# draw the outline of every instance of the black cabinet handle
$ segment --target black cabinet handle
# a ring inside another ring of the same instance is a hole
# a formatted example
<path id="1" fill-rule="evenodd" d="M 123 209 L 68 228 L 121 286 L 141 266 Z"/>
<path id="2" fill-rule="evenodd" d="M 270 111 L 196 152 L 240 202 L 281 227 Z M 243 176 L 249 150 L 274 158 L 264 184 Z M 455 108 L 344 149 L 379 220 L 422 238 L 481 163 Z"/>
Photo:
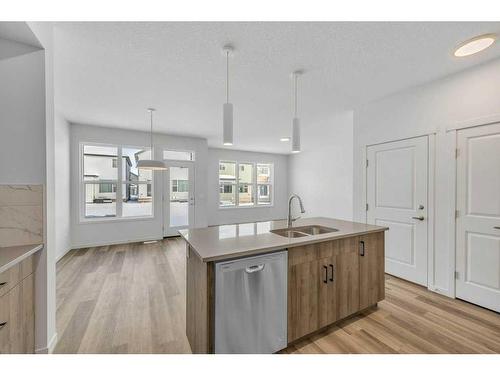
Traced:
<path id="1" fill-rule="evenodd" d="M 359 246 L 359 252 L 360 256 L 364 256 L 365 254 L 365 243 L 364 241 L 360 241 Z"/>
<path id="2" fill-rule="evenodd" d="M 2 287 L 6 285 L 8 283 L 6 282 L 0 282 L 0 287 Z"/>
<path id="3" fill-rule="evenodd" d="M 327 266 L 324 265 L 323 267 L 325 271 L 325 276 L 323 282 L 326 283 L 328 282 L 328 277 L 327 272 L 328 274 L 328 270 Z"/>
<path id="4" fill-rule="evenodd" d="M 7 323 L 6 321 L 1 323 L 0 324 L 0 329 L 1 329 L 8 324 Z"/>
<path id="5" fill-rule="evenodd" d="M 333 282 L 334 280 L 334 268 L 333 264 L 328 265 L 330 266 L 331 270 L 331 276 L 329 280 Z"/>

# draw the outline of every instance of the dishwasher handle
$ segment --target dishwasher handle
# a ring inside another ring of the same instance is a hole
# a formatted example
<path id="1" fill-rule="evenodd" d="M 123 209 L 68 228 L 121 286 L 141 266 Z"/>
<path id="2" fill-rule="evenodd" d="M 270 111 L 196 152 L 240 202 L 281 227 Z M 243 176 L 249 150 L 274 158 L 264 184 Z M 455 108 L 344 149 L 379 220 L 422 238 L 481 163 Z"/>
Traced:
<path id="1" fill-rule="evenodd" d="M 259 272 L 263 270 L 265 266 L 265 264 L 259 264 L 261 265 L 256 265 L 250 266 L 245 269 L 246 273 L 250 274 L 252 273 Z"/>

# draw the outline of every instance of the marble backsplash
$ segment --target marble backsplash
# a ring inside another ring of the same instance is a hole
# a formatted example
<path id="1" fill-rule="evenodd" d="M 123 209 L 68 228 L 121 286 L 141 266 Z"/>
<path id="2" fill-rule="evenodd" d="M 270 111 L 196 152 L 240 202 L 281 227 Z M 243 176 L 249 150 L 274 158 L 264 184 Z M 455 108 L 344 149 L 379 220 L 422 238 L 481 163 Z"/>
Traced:
<path id="1" fill-rule="evenodd" d="M 39 243 L 43 243 L 43 185 L 0 185 L 0 247 Z"/>

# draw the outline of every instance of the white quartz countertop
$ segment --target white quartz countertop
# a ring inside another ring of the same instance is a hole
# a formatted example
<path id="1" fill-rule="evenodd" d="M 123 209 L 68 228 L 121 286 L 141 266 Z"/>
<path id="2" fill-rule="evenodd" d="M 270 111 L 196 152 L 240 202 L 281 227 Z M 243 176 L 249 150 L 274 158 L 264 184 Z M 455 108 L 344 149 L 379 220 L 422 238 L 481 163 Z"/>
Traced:
<path id="1" fill-rule="evenodd" d="M 0 247 L 0 273 L 5 271 L 43 248 L 43 244 L 32 244 L 26 245 L 3 247 Z"/>
<path id="2" fill-rule="evenodd" d="M 275 250 L 354 236 L 388 230 L 387 227 L 378 226 L 329 218 L 302 218 L 293 223 L 293 227 L 298 227 L 312 225 L 318 225 L 337 229 L 338 231 L 330 233 L 294 238 L 284 237 L 271 232 L 270 230 L 286 228 L 287 224 L 286 220 L 247 223 L 215 226 L 203 228 L 180 230 L 180 234 L 204 262 L 208 262 L 258 254 Z"/>

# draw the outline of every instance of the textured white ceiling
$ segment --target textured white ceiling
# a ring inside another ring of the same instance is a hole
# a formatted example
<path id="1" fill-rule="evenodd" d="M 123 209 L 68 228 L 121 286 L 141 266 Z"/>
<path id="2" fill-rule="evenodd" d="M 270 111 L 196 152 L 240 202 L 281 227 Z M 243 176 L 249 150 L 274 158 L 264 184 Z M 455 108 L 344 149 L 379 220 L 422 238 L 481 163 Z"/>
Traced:
<path id="1" fill-rule="evenodd" d="M 328 121 L 335 112 L 349 109 L 406 88 L 428 82 L 500 56 L 500 42 L 480 54 L 467 58 L 457 59 L 452 56 L 454 47 L 464 40 L 482 33 L 500 32 L 500 23 L 363 23 L 357 22 L 307 23 L 223 23 L 217 22 L 175 23 L 169 22 L 147 23 L 56 23 L 56 101 L 59 111 L 72 122 L 144 130 L 148 130 L 146 107 L 157 107 L 155 131 L 208 138 L 209 146 L 222 147 L 222 104 L 225 98 L 225 61 L 220 48 L 229 41 L 235 45 L 236 52 L 230 63 L 231 87 L 230 100 L 234 105 L 234 149 L 287 153 L 290 145 L 279 141 L 279 137 L 289 135 L 291 126 L 291 71 L 302 67 L 306 72 L 299 81 L 299 111 L 303 133 L 307 132 L 309 123 L 321 123 L 325 126 L 335 126 Z"/>

